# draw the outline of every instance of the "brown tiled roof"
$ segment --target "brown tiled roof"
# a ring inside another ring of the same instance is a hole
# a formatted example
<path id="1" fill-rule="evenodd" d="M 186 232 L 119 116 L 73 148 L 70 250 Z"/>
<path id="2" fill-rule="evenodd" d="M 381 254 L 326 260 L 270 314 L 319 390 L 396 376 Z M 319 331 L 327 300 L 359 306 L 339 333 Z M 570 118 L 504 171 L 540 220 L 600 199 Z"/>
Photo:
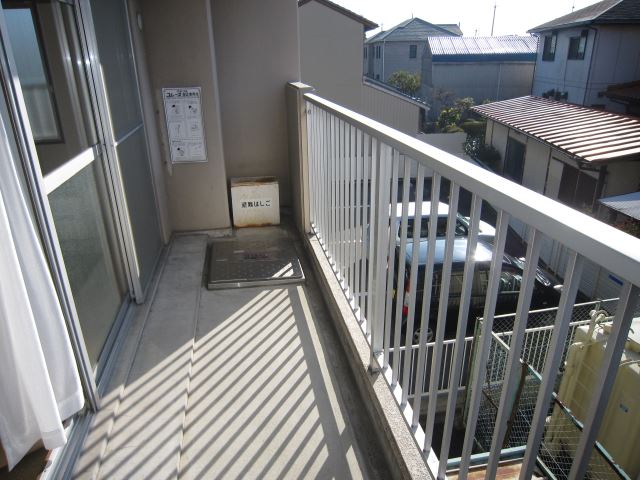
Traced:
<path id="1" fill-rule="evenodd" d="M 477 106 L 471 109 L 483 116 L 512 128 L 562 151 L 579 160 L 595 163 L 604 163 L 625 160 L 640 160 L 640 118 L 637 118 L 533 96 L 526 96 Z"/>

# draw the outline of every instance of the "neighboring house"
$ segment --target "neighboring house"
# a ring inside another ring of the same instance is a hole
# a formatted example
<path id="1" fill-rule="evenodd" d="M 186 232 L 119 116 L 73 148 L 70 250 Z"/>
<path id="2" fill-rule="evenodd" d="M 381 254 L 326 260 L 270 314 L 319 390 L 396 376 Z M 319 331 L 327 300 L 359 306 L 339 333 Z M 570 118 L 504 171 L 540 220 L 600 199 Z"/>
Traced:
<path id="1" fill-rule="evenodd" d="M 527 96 L 478 106 L 471 108 L 487 119 L 486 141 L 499 151 L 503 160 L 498 170 L 502 175 L 522 185 L 579 210 L 592 213 L 607 221 L 610 212 L 599 206 L 599 199 L 638 191 L 640 184 L 640 119 L 534 96 Z M 604 298 L 615 293 L 619 288 L 618 279 L 611 279 L 605 271 L 585 276 L 582 287 L 583 293 Z M 548 241 L 541 256 L 551 269 L 559 273 L 563 272 L 566 257 L 565 250 Z M 512 226 L 524 239 L 528 233 L 520 222 L 512 222 Z"/>
<path id="2" fill-rule="evenodd" d="M 431 106 L 430 114 L 437 116 L 441 108 L 441 94 L 448 93 L 455 98 L 472 97 L 477 105 L 486 100 L 502 100 L 527 95 L 531 91 L 536 55 L 537 38 L 530 36 L 468 37 L 449 36 L 429 36 L 422 56 L 421 95 Z"/>
<path id="3" fill-rule="evenodd" d="M 540 96 L 547 96 L 577 104 L 595 107 L 623 113 L 627 111 L 624 106 L 604 93 L 610 85 L 632 82 L 640 79 L 640 3 L 636 0 L 605 0 L 533 28 L 529 31 L 540 37 L 532 94 Z"/>
<path id="4" fill-rule="evenodd" d="M 422 71 L 421 60 L 426 46 L 427 38 L 431 36 L 462 36 L 462 32 L 457 24 L 433 24 L 419 18 L 411 18 L 386 31 L 382 31 L 365 41 L 364 58 L 364 74 L 374 79 L 386 82 L 391 74 L 397 71 L 407 71 L 418 75 Z"/>
<path id="5" fill-rule="evenodd" d="M 360 66 L 362 55 L 362 47 L 366 32 L 377 27 L 375 23 L 328 0 L 299 0 L 298 10 L 300 37 L 300 59 L 302 80 L 315 88 L 318 93 L 326 98 L 410 135 L 414 135 L 418 132 L 427 108 L 425 103 L 415 98 L 405 95 L 394 88 L 382 83 L 363 78 Z"/>

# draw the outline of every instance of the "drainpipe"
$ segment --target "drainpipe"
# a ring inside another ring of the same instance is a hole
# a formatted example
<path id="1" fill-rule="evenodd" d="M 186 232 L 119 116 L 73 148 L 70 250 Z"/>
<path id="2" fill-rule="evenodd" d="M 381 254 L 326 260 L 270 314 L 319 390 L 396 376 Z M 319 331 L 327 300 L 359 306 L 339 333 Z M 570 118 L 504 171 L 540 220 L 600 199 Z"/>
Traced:
<path id="1" fill-rule="evenodd" d="M 386 83 L 385 74 L 385 52 L 386 40 L 383 40 L 382 51 L 382 74 L 381 78 L 382 82 Z"/>
<path id="2" fill-rule="evenodd" d="M 585 86 L 585 90 L 582 105 L 586 104 L 587 93 L 588 89 L 594 56 L 595 56 L 596 42 L 598 30 L 592 26 L 587 29 L 594 32 L 593 44 L 593 48 L 591 49 L 591 53 L 589 61 L 589 66 Z"/>

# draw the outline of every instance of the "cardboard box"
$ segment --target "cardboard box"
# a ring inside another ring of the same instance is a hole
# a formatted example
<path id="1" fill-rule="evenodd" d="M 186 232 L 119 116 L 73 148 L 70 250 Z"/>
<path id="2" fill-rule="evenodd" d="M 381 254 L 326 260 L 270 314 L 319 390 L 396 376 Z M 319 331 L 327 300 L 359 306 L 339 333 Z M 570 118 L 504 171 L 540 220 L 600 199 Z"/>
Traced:
<path id="1" fill-rule="evenodd" d="M 279 186 L 276 177 L 243 177 L 243 178 L 231 178 L 231 191 L 233 222 L 235 227 L 252 227 L 272 225 L 279 225 L 280 221 L 279 200 Z"/>

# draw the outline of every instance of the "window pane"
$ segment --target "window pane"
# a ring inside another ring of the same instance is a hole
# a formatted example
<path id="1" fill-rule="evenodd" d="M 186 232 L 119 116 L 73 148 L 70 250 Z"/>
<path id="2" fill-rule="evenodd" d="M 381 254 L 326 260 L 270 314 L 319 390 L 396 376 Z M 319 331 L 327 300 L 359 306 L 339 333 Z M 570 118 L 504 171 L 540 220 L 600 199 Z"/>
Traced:
<path id="1" fill-rule="evenodd" d="M 504 174 L 516 182 L 521 183 L 523 177 L 524 161 L 526 148 L 524 144 L 510 138 L 508 138 L 507 149 L 504 168 Z"/>
<path id="2" fill-rule="evenodd" d="M 118 160 L 122 174 L 127 200 L 128 209 L 131 220 L 141 283 L 144 287 L 149 281 L 162 246 L 159 233 L 160 229 L 155 205 L 153 188 L 151 182 L 151 174 L 147 151 L 144 128 L 141 128 L 117 146 Z"/>
<path id="3" fill-rule="evenodd" d="M 140 108 L 133 55 L 129 40 L 129 35 L 126 10 L 126 2 L 109 0 L 92 0 L 91 3 L 98 46 L 100 61 L 103 67 L 108 99 L 116 141 L 121 138 L 142 122 L 142 116 Z"/>
<path id="4" fill-rule="evenodd" d="M 31 8 L 17 8 L 5 10 L 8 32 L 12 47 L 30 123 L 35 141 L 51 141 L 60 139 L 60 133 L 54 99 L 46 68 L 43 59 Z"/>
<path id="5" fill-rule="evenodd" d="M 97 159 L 55 190 L 48 196 L 66 269 L 91 363 L 95 365 L 109 333 L 114 319 L 127 291 L 127 286 L 124 282 L 124 276 L 118 263 L 113 260 L 116 247 L 115 240 L 109 233 L 108 223 L 112 222 L 103 192 L 99 189 L 100 172 Z"/>

